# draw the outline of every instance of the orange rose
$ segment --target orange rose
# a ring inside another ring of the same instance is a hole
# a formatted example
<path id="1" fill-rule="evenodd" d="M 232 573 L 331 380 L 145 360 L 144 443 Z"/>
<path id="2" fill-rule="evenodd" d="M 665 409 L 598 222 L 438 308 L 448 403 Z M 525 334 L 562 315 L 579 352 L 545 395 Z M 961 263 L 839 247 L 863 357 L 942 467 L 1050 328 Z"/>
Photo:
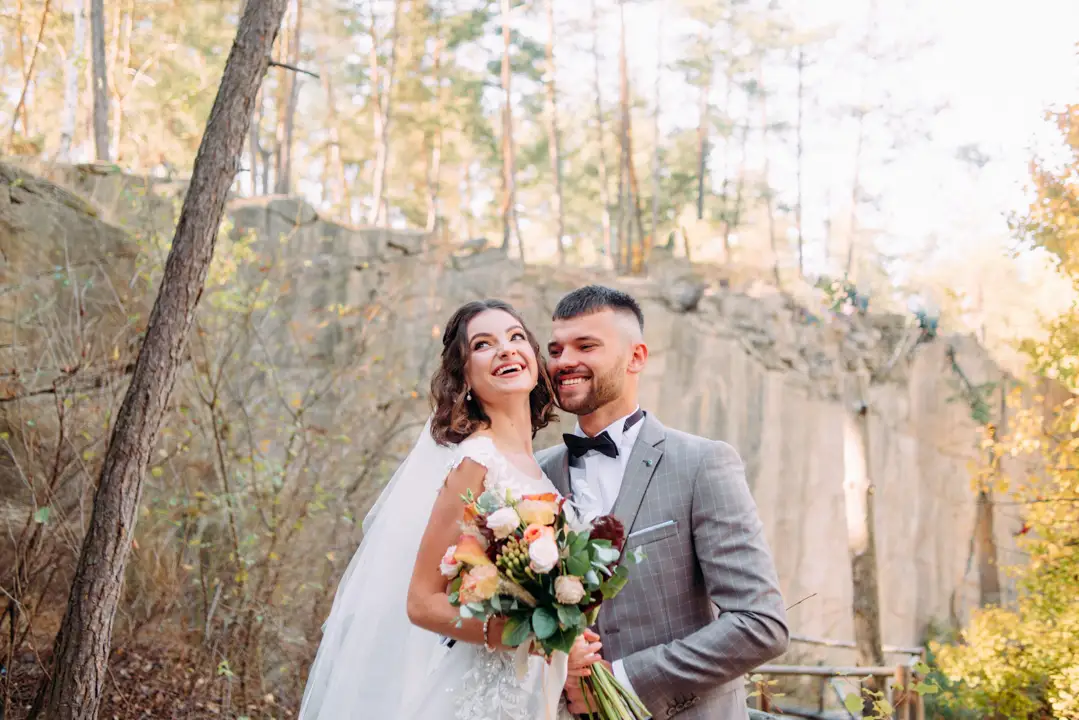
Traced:
<path id="1" fill-rule="evenodd" d="M 463 577 L 459 592 L 460 602 L 464 604 L 488 600 L 497 592 L 499 583 L 498 571 L 492 564 L 472 568 Z"/>
<path id="2" fill-rule="evenodd" d="M 530 544 L 533 542 L 546 535 L 550 536 L 553 540 L 554 535 L 554 531 L 551 527 L 534 523 L 529 525 L 526 529 L 523 536 L 525 542 Z"/>
<path id="3" fill-rule="evenodd" d="M 453 556 L 454 559 L 467 565 L 474 566 L 481 566 L 492 565 L 491 561 L 488 557 L 485 549 L 478 539 L 471 535 L 462 535 L 458 540 L 456 550 Z"/>

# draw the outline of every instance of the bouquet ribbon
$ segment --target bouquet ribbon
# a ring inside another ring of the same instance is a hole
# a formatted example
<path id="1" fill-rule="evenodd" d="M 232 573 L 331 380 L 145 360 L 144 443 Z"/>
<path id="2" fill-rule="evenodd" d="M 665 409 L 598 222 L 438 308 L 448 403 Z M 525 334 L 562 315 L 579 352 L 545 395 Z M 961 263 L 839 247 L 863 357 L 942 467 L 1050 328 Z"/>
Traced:
<path id="1" fill-rule="evenodd" d="M 559 703 L 568 675 L 568 654 L 564 652 L 555 650 L 543 667 L 543 693 L 545 701 L 545 715 L 548 720 L 553 720 L 557 715 Z M 531 654 L 531 642 L 525 642 L 517 647 L 514 656 L 514 661 L 517 678 L 520 683 L 527 676 Z"/>

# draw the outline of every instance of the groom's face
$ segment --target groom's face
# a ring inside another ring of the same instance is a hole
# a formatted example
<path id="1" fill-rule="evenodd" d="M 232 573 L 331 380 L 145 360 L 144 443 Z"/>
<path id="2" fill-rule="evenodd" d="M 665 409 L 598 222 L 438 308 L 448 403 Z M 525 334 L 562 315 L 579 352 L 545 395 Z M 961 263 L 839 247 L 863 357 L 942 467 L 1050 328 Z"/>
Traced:
<path id="1" fill-rule="evenodd" d="M 551 341 L 548 346 L 548 369 L 555 388 L 559 407 L 576 415 L 589 415 L 601 407 L 618 399 L 624 392 L 628 365 L 632 357 L 632 349 L 620 326 L 621 319 L 610 309 L 594 313 L 554 322 Z"/>

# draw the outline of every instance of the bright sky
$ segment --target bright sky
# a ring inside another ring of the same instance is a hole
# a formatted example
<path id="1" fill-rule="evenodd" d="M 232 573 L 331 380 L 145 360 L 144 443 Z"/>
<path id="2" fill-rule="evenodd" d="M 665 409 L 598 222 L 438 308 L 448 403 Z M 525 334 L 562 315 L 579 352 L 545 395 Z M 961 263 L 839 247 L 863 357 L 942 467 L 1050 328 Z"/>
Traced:
<path id="1" fill-rule="evenodd" d="M 924 244 L 931 235 L 954 237 L 957 224 L 969 234 L 1006 233 L 1005 213 L 1023 208 L 1027 166 L 1034 148 L 1047 148 L 1053 139 L 1043 118 L 1045 110 L 1055 104 L 1079 101 L 1079 0 L 874 0 L 878 44 L 923 45 L 885 74 L 869 78 L 868 98 L 872 107 L 892 110 L 905 119 L 907 141 L 888 153 L 889 137 L 880 127 L 870 135 L 863 176 L 867 188 L 881 198 L 881 214 L 867 213 L 866 220 L 885 227 L 887 241 L 900 247 Z M 807 233 L 821 237 L 828 205 L 845 218 L 853 174 L 856 125 L 838 110 L 843 101 L 856 102 L 863 73 L 841 49 L 864 35 L 871 0 L 803 0 L 798 23 L 805 28 L 832 28 L 836 39 L 824 42 L 816 52 L 817 65 L 806 74 L 816 108 L 807 111 L 805 180 Z M 631 75 L 636 90 L 653 102 L 656 67 L 656 35 L 662 3 L 627 3 Z M 662 132 L 697 124 L 697 98 L 677 73 L 664 75 Z M 616 103 L 617 17 L 611 0 L 600 0 L 604 16 L 605 102 Z M 587 54 L 562 52 L 558 77 L 564 92 L 590 94 L 591 59 Z M 794 118 L 794 74 L 776 76 L 779 86 L 773 100 L 776 114 Z M 665 63 L 676 60 L 687 28 L 668 19 L 663 25 Z M 587 27 L 588 2 L 560 3 L 560 26 Z M 773 162 L 773 183 L 794 191 L 794 152 L 784 152 L 788 162 Z M 957 160 L 955 151 L 963 145 L 975 145 L 992 159 L 981 171 Z M 636 117 L 635 135 L 649 138 L 653 131 L 649 117 Z M 522 21 L 537 38 L 546 33 L 540 17 Z M 723 100 L 718 84 L 712 102 Z M 714 170 L 718 165 L 718 146 L 712 159 Z M 934 115 L 928 107 L 947 106 Z"/>

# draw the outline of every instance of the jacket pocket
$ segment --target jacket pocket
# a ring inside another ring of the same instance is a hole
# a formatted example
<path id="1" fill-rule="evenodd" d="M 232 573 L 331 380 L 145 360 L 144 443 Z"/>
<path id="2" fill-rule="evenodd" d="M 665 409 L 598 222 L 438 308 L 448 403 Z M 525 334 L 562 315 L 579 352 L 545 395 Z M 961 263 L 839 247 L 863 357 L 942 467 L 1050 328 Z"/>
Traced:
<path id="1" fill-rule="evenodd" d="M 674 520 L 670 520 L 636 530 L 631 531 L 627 537 L 626 548 L 634 548 L 649 544 L 678 534 L 678 523 Z"/>

